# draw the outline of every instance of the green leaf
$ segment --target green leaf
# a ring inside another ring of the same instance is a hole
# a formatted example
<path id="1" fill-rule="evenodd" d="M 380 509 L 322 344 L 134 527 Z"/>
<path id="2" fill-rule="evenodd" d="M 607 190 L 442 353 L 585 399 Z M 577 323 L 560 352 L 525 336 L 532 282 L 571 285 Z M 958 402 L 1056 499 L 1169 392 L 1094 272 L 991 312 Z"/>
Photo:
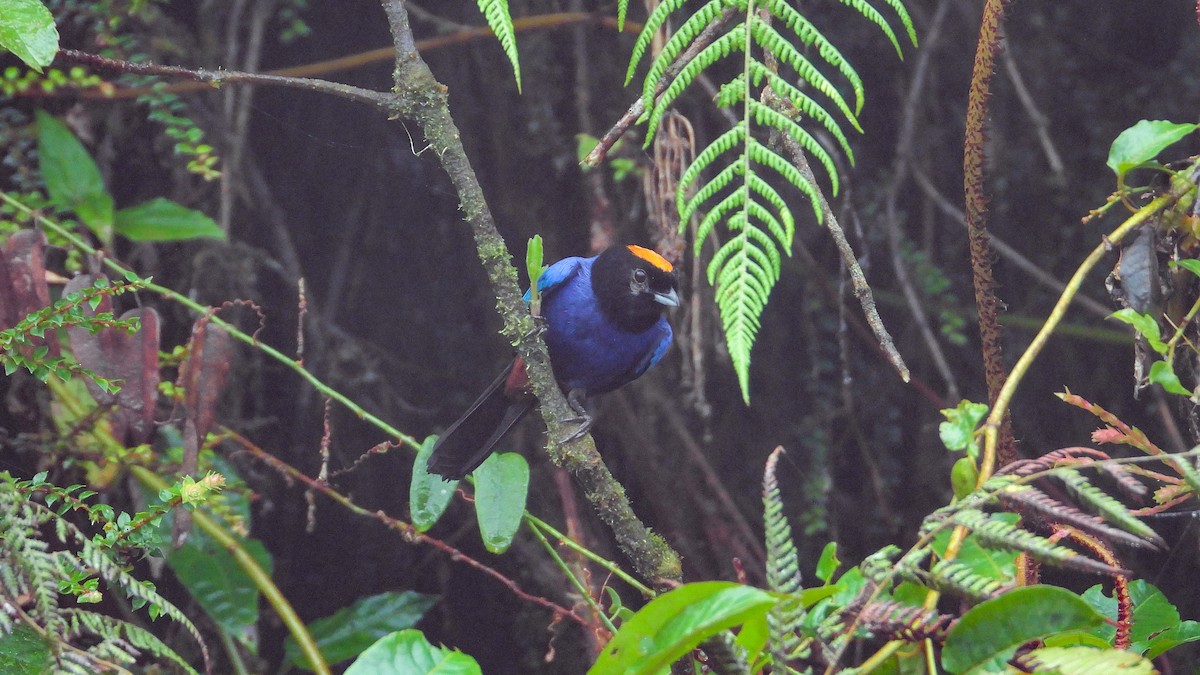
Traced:
<path id="1" fill-rule="evenodd" d="M 1167 351 L 1167 346 L 1161 339 L 1160 329 L 1157 319 L 1147 314 L 1141 314 L 1130 308 L 1124 308 L 1113 313 L 1110 317 L 1130 325 L 1146 340 L 1148 345 L 1157 353 L 1164 355 Z"/>
<path id="2" fill-rule="evenodd" d="M 1187 123 L 1183 124 L 1160 120 L 1142 120 L 1121 133 L 1113 142 L 1109 152 L 1107 164 L 1119 178 L 1123 178 L 1129 171 L 1153 159 L 1165 149 L 1179 141 L 1197 129 L 1199 125 Z"/>
<path id="3" fill-rule="evenodd" d="M 1170 261 L 1169 266 L 1171 268 L 1183 268 L 1197 276 L 1200 276 L 1200 260 L 1194 259 L 1183 259 L 1179 260 L 1174 260 Z"/>
<path id="4" fill-rule="evenodd" d="M 202 212 L 188 208 L 165 198 L 156 198 L 147 202 L 117 211 L 115 215 L 115 229 L 117 233 L 135 241 L 174 241 L 203 238 L 226 239 L 226 234 L 214 221 Z"/>
<path id="5" fill-rule="evenodd" d="M 406 591 L 398 593 L 391 592 L 363 598 L 325 618 L 312 622 L 309 629 L 321 652 L 330 664 L 347 660 L 361 653 L 377 641 L 391 633 L 413 627 L 438 600 L 438 596 Z M 285 643 L 285 657 L 289 663 L 307 669 L 311 668 L 293 639 L 289 637 Z"/>
<path id="6" fill-rule="evenodd" d="M 539 287 L 539 280 L 546 268 L 543 263 L 544 256 L 542 239 L 540 235 L 536 235 L 528 241 L 526 256 L 526 264 L 530 287 L 530 311 L 535 316 L 540 316 L 540 309 L 541 295 Z"/>
<path id="7" fill-rule="evenodd" d="M 841 562 L 837 557 L 837 542 L 828 542 L 823 548 L 816 567 L 816 576 L 826 585 L 830 584 L 833 577 Z"/>
<path id="8" fill-rule="evenodd" d="M 1157 672 L 1150 661 L 1134 653 L 1122 650 L 1110 649 L 1097 649 L 1085 646 L 1051 647 L 1034 650 L 1025 657 L 1026 661 L 1036 666 L 1038 672 L 1054 673 L 1056 675 L 1094 675 L 1098 673 L 1120 673 L 1120 675 L 1151 675 Z"/>
<path id="9" fill-rule="evenodd" d="M 475 503 L 477 518 L 484 545 L 491 553 L 502 553 L 510 546 L 521 523 L 525 507 L 529 478 L 529 467 L 524 457 L 516 453 L 493 454 L 474 472 L 475 484 Z"/>
<path id="10" fill-rule="evenodd" d="M 55 26 L 53 16 L 40 0 L 0 0 L 0 47 L 12 52 L 27 65 L 40 73 L 52 62 L 58 50 L 59 35 Z"/>
<path id="11" fill-rule="evenodd" d="M 99 169 L 89 153 L 70 130 L 58 119 L 42 110 L 37 110 L 37 119 L 39 146 L 39 166 L 52 202 L 63 209 L 72 211 L 105 242 L 110 241 L 113 218 L 113 199 L 106 189 Z"/>
<path id="12" fill-rule="evenodd" d="M 730 582 L 712 581 L 686 584 L 654 599 L 623 624 L 589 671 L 590 675 L 617 673 L 628 675 L 659 672 L 687 653 L 706 638 L 724 630 L 762 618 L 777 601 L 772 595 L 759 589 Z"/>
<path id="13" fill-rule="evenodd" d="M 18 624 L 10 635 L 0 634 L 0 672 L 10 675 L 38 675 L 54 671 L 54 661 L 51 655 L 50 645 L 31 628 L 23 624 Z"/>
<path id="14" fill-rule="evenodd" d="M 256 626 L 259 616 L 259 589 L 231 554 L 201 532 L 193 531 L 183 546 L 170 552 L 167 556 L 168 564 L 178 579 L 211 618 L 225 631 L 253 652 L 257 651 L 257 635 Z M 270 573 L 272 562 L 270 554 L 258 539 L 246 539 L 241 543 L 264 570 Z"/>
<path id="15" fill-rule="evenodd" d="M 951 485 L 954 496 L 959 499 L 964 498 L 974 490 L 978 481 L 979 473 L 976 460 L 969 456 L 959 458 L 953 465 L 951 475 Z"/>
<path id="16" fill-rule="evenodd" d="M 966 567 L 978 575 L 1005 584 L 1011 583 L 1015 578 L 1017 552 L 981 546 L 978 537 L 969 534 L 961 544 L 955 562 Z M 951 536 L 950 529 L 944 529 L 935 534 L 931 549 L 940 557 L 945 556 Z M 1019 515 L 1010 513 L 993 514 L 993 518 L 1014 525 L 1019 521 Z"/>
<path id="17" fill-rule="evenodd" d="M 999 597 L 981 603 L 970 610 L 952 627 L 947 635 L 942 655 L 942 664 L 950 673 L 962 673 L 971 669 L 984 667 L 994 662 L 1007 660 L 1022 644 L 1064 631 L 1094 628 L 1104 623 L 1104 617 L 1078 595 L 1057 587 L 1038 585 L 1016 589 Z"/>
<path id="18" fill-rule="evenodd" d="M 515 31 L 509 9 L 508 0 L 477 0 L 477 4 L 510 61 L 513 70 L 518 92 L 521 93 L 521 78 Z"/>
<path id="19" fill-rule="evenodd" d="M 954 408 L 944 409 L 939 412 L 947 419 L 939 425 L 939 435 L 946 448 L 951 451 L 967 451 L 972 458 L 977 448 L 974 437 L 975 430 L 988 413 L 988 405 L 964 400 Z"/>
<path id="20" fill-rule="evenodd" d="M 429 435 L 424 441 L 413 464 L 412 479 L 410 485 L 410 512 L 413 525 L 420 532 L 424 532 L 434 526 L 452 499 L 459 481 L 446 481 L 441 476 L 430 474 L 427 469 L 427 463 L 438 437 Z"/>
<path id="21" fill-rule="evenodd" d="M 482 670 L 473 658 L 456 650 L 450 650 L 432 645 L 418 629 L 406 629 L 381 638 L 363 652 L 355 662 L 345 671 L 345 675 L 420 675 L 434 673 L 438 675 L 482 675 Z"/>
<path id="22" fill-rule="evenodd" d="M 1180 621 L 1179 612 L 1158 588 L 1144 580 L 1138 579 L 1130 582 L 1129 591 L 1133 609 L 1133 620 L 1130 650 L 1152 659 L 1175 646 L 1200 639 L 1200 624 L 1195 621 Z M 1117 617 L 1117 602 L 1115 598 L 1104 594 L 1102 585 L 1095 585 L 1082 594 L 1083 599 L 1100 612 L 1114 621 Z M 1115 636 L 1115 627 L 1110 624 L 1105 624 L 1089 632 L 1111 644 Z"/>
<path id="23" fill-rule="evenodd" d="M 1169 393 L 1187 396 L 1191 396 L 1191 392 L 1183 386 L 1177 376 L 1174 372 L 1171 364 L 1165 361 L 1156 361 L 1151 366 L 1148 378 L 1151 383 L 1159 384 L 1163 389 Z"/>

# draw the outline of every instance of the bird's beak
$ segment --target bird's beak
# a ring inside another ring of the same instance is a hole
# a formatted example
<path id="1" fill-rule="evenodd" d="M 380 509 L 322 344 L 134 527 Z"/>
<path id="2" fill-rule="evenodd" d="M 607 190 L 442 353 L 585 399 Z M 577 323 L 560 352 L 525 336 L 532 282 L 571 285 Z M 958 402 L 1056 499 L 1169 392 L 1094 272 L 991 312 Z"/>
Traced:
<path id="1" fill-rule="evenodd" d="M 654 293 L 653 296 L 654 301 L 668 307 L 676 307 L 680 305 L 680 299 L 675 289 L 671 289 L 666 293 Z"/>

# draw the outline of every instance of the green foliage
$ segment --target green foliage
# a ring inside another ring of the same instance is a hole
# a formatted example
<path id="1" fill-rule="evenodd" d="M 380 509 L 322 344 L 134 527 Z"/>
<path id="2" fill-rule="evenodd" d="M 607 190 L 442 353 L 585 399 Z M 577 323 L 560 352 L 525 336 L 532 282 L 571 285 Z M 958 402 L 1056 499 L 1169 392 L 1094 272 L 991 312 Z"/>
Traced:
<path id="1" fill-rule="evenodd" d="M 23 367 L 44 383 L 52 376 L 67 383 L 76 375 L 86 378 L 109 393 L 114 393 L 120 389 L 120 382 L 102 378 L 82 366 L 74 359 L 52 353 L 50 346 L 41 343 L 48 338 L 54 338 L 58 329 L 73 327 L 83 328 L 94 334 L 107 329 L 116 329 L 132 334 L 138 330 L 140 323 L 137 318 L 116 319 L 111 312 L 92 313 L 104 298 L 109 298 L 143 288 L 148 281 L 137 279 L 133 281 L 110 283 L 104 279 L 98 279 L 92 287 L 65 296 L 50 306 L 41 309 L 24 318 L 14 327 L 0 331 L 0 361 L 7 376 Z"/>
<path id="2" fill-rule="evenodd" d="M 490 456 L 473 473 L 475 484 L 475 507 L 479 528 L 485 547 L 493 553 L 502 553 L 510 546 L 520 526 L 524 514 L 529 481 L 529 467 L 524 457 L 516 453 L 498 453 Z"/>
<path id="3" fill-rule="evenodd" d="M 115 211 L 112 197 L 104 185 L 100 171 L 89 153 L 65 125 L 40 109 L 37 113 L 39 137 L 39 155 L 41 172 L 52 202 L 60 208 L 76 213 L 105 245 L 111 245 L 114 232 L 136 241 L 172 241 L 206 238 L 225 239 L 225 233 L 205 214 L 163 198 L 157 198 L 135 206 Z"/>
<path id="4" fill-rule="evenodd" d="M 225 239 L 226 234 L 211 218 L 200 212 L 163 198 L 157 198 L 132 207 L 119 210 L 114 214 L 114 228 L 116 232 L 134 241 L 157 242 L 175 241 L 202 238 Z"/>
<path id="5" fill-rule="evenodd" d="M 63 604 L 63 595 L 75 596 L 85 603 L 96 603 L 101 580 L 107 592 L 124 597 L 136 609 L 145 607 L 151 620 L 165 615 L 185 629 L 204 648 L 198 630 L 180 610 L 157 593 L 153 585 L 134 577 L 125 563 L 118 559 L 118 544 L 128 546 L 132 539 L 128 535 L 163 515 L 156 509 L 137 514 L 116 514 L 109 505 L 87 503 L 95 494 L 76 486 L 60 488 L 46 482 L 44 472 L 27 481 L 19 480 L 0 472 L 0 595 L 7 607 L 22 608 L 13 614 L 0 613 L 0 633 L 11 634 L 18 624 L 37 627 L 55 662 L 69 673 L 108 670 L 111 663 L 131 664 L 143 655 L 174 664 L 187 673 L 196 673 L 184 659 L 149 632 L 128 622 Z M 64 516 L 67 511 L 83 511 L 100 532 L 90 537 Z M 181 485 L 172 490 L 174 505 L 182 504 Z M 0 643 L 0 647 L 11 657 L 8 642 Z"/>
<path id="6" fill-rule="evenodd" d="M 429 435 L 421 445 L 413 464 L 409 503 L 410 515 L 413 524 L 419 533 L 431 528 L 442 515 L 452 499 L 459 481 L 446 481 L 440 476 L 428 473 L 427 464 L 437 437 Z"/>
<path id="7" fill-rule="evenodd" d="M 541 293 L 539 287 L 539 281 L 546 268 L 544 262 L 543 242 L 540 235 L 536 235 L 528 241 L 526 256 L 526 268 L 529 280 L 529 304 L 532 315 L 536 317 L 541 315 Z"/>
<path id="8" fill-rule="evenodd" d="M 501 45 L 512 66 L 513 71 L 518 90 L 521 91 L 521 77 L 514 25 L 509 11 L 508 0 L 476 0 L 478 6 Z"/>
<path id="9" fill-rule="evenodd" d="M 60 208 L 76 213 L 84 223 L 105 243 L 111 243 L 114 205 L 112 197 L 106 189 L 99 169 L 88 152 L 66 125 L 45 111 L 37 110 L 40 169 L 48 192 L 53 203 Z"/>
<path id="10" fill-rule="evenodd" d="M 58 50 L 59 35 L 52 15 L 40 0 L 0 0 L 0 48 L 11 52 L 36 71 L 40 72 L 51 63 Z"/>
<path id="11" fill-rule="evenodd" d="M 1194 132 L 1200 125 L 1191 123 L 1183 124 L 1160 120 L 1142 120 L 1117 136 L 1110 148 L 1107 164 L 1114 172 L 1123 185 L 1125 176 L 1132 170 L 1150 162 L 1164 150 Z"/>
<path id="12" fill-rule="evenodd" d="M 482 671 L 476 661 L 471 657 L 456 650 L 451 650 L 434 646 L 417 629 L 407 629 L 392 633 L 380 639 L 363 652 L 355 662 L 345 671 L 346 675 L 461 675 L 481 675 Z"/>
<path id="13" fill-rule="evenodd" d="M 947 419 L 939 424 L 939 435 L 944 447 L 953 452 L 967 452 L 970 458 L 975 459 L 977 455 L 978 449 L 975 439 L 975 430 L 988 414 L 988 405 L 964 400 L 954 408 L 943 409 L 939 412 Z"/>
<path id="14" fill-rule="evenodd" d="M 1158 672 L 1154 667 L 1153 663 L 1145 658 L 1123 650 L 1111 649 L 1100 649 L 1084 646 L 1074 647 L 1048 647 L 1035 650 L 1019 659 L 1019 663 L 1035 672 L 1055 673 L 1059 675 L 1093 675 L 1097 673 L 1120 673 L 1124 675 L 1152 675 Z"/>
<path id="15" fill-rule="evenodd" d="M 767 592 L 730 582 L 711 581 L 686 584 L 655 598 L 621 626 L 618 632 L 602 651 L 589 673 L 595 675 L 618 673 L 629 675 L 658 673 L 706 639 L 735 626 L 765 622 L 767 612 L 777 601 Z"/>
<path id="16" fill-rule="evenodd" d="M 6 96 L 14 96 L 28 93 L 36 87 L 41 91 L 48 94 L 62 88 L 71 88 L 82 89 L 100 86 L 103 81 L 99 76 L 89 73 L 82 67 L 74 66 L 65 71 L 58 68 L 48 68 L 41 72 L 34 70 L 24 70 L 15 66 L 8 66 L 0 75 L 0 93 Z"/>
<path id="17" fill-rule="evenodd" d="M 865 99 L 861 77 L 831 42 L 806 17 L 784 0 L 709 0 L 681 21 L 650 65 L 641 87 L 647 124 L 646 143 L 651 143 L 665 113 L 699 76 L 734 54 L 741 58 L 741 72 L 720 86 L 715 105 L 734 110 L 740 121 L 702 150 L 680 179 L 677 197 L 681 231 L 689 228 L 692 217 L 707 209 L 694 239 L 697 256 L 716 224 L 723 223 L 731 236 L 719 246 L 707 268 L 709 282 L 717 287 L 716 299 L 743 398 L 748 404 L 750 354 L 769 295 L 780 275 L 782 254 L 790 255 L 795 219 L 780 189 L 788 186 L 807 197 L 818 223 L 824 219 L 820 189 L 800 172 L 798 152 L 807 152 L 823 166 L 835 195 L 839 189 L 835 161 L 805 127 L 810 120 L 832 136 L 850 161 L 854 160 L 842 123 L 861 131 L 857 118 Z M 652 10 L 634 46 L 626 78 L 629 83 L 654 37 L 683 6 L 684 0 L 666 0 Z M 672 74 L 678 58 L 712 25 L 730 11 L 741 17 Z M 843 0 L 878 26 L 899 52 L 899 41 L 883 16 L 864 0 Z M 899 0 L 887 0 L 906 28 L 915 45 L 915 35 L 911 20 Z M 847 83 L 854 95 L 851 106 L 829 76 L 833 75 Z M 790 160 L 776 151 L 780 138 L 796 147 Z M 627 3 L 619 3 L 619 22 L 623 21 Z M 820 96 L 824 104 L 805 92 L 806 87 Z M 769 144 L 759 137 L 772 133 Z M 708 181 L 701 176 L 714 170 Z"/>
<path id="18" fill-rule="evenodd" d="M 437 601 L 439 597 L 410 591 L 398 593 L 384 593 L 361 599 L 327 617 L 313 622 L 309 627 L 311 633 L 322 653 L 330 664 L 345 661 L 358 655 L 389 634 L 411 628 Z M 285 643 L 285 657 L 288 663 L 304 669 L 310 669 L 310 665 L 300 652 L 294 640 L 289 638 Z"/>
<path id="19" fill-rule="evenodd" d="M 767 617 L 770 649 L 775 663 L 781 665 L 806 655 L 799 634 L 805 620 L 806 614 L 800 595 L 803 590 L 798 553 L 792 538 L 792 531 L 783 510 L 783 503 L 775 473 L 776 464 L 783 448 L 777 448 L 767 461 L 763 482 L 764 524 L 767 554 L 766 569 L 767 585 L 770 590 L 784 595 L 769 611 Z M 819 573 L 826 572 L 825 581 L 832 575 L 831 564 L 823 560 L 824 564 L 818 566 Z"/>
<path id="20" fill-rule="evenodd" d="M 947 634 L 942 655 L 942 665 L 951 673 L 962 673 L 974 668 L 986 668 L 993 664 L 1003 665 L 1022 644 L 1058 633 L 1074 630 L 1088 630 L 1104 623 L 1104 617 L 1077 595 L 1061 588 L 1050 586 L 1030 586 L 1013 590 L 999 597 L 979 604 L 963 615 Z"/>
<path id="21" fill-rule="evenodd" d="M 1129 582 L 1129 593 L 1132 604 L 1132 623 L 1130 651 L 1152 659 L 1179 645 L 1200 640 L 1200 622 L 1190 620 L 1182 622 L 1178 609 L 1166 599 L 1162 591 L 1146 580 L 1136 579 Z M 1102 585 L 1096 585 L 1084 592 L 1081 597 L 1114 623 L 1118 620 L 1118 603 L 1115 597 L 1105 594 Z M 1112 644 L 1116 629 L 1113 624 L 1105 623 L 1089 632 L 1108 644 Z"/>

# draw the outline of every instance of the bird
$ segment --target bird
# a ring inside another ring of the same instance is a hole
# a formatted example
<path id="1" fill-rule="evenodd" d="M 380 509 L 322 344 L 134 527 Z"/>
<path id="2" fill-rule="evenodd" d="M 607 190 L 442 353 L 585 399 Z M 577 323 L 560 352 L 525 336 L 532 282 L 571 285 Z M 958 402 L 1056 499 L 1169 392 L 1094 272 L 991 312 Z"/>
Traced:
<path id="1" fill-rule="evenodd" d="M 582 435 L 592 424 L 582 402 L 590 397 L 612 391 L 637 379 L 662 359 L 672 343 L 673 333 L 664 313 L 679 304 L 678 275 L 672 264 L 653 250 L 635 245 L 613 246 L 592 257 L 567 257 L 546 268 L 536 284 L 541 295 L 541 318 L 554 376 L 583 424 L 569 439 Z M 507 432 L 535 406 L 523 360 L 516 356 L 457 421 L 439 437 L 427 462 L 427 471 L 448 481 L 462 479 L 484 462 Z"/>

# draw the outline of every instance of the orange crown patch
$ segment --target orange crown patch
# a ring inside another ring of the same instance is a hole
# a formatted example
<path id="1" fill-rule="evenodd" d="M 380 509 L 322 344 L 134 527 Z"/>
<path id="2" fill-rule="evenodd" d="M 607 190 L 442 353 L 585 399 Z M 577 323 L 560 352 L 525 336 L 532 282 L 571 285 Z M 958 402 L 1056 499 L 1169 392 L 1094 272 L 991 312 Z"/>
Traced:
<path id="1" fill-rule="evenodd" d="M 672 264 L 655 251 L 642 247 L 634 245 L 628 245 L 628 250 L 636 256 L 648 262 L 655 267 L 664 272 L 670 273 L 674 270 Z"/>

